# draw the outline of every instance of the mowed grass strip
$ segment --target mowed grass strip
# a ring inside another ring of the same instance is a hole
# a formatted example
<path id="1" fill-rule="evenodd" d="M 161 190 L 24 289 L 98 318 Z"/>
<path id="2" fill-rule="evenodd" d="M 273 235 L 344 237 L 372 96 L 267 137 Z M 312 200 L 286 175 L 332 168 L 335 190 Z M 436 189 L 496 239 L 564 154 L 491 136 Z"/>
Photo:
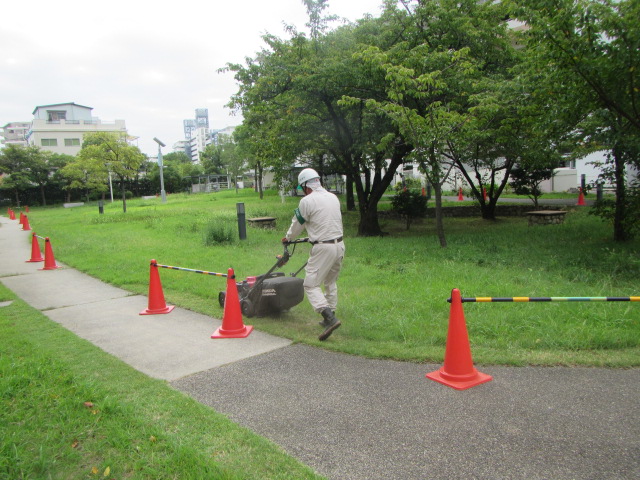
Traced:
<path id="1" fill-rule="evenodd" d="M 14 300 L 9 306 L 0 307 L 0 453 L 0 479 L 179 479 L 321 479 L 307 467 L 288 456 L 277 446 L 230 421 L 225 417 L 172 389 L 166 382 L 151 379 L 51 321 L 38 311 L 25 304 L 0 284 L 0 302 Z"/>
<path id="2" fill-rule="evenodd" d="M 388 236 L 368 238 L 357 237 L 358 212 L 344 212 L 347 253 L 339 282 L 339 304 L 337 314 L 344 326 L 326 342 L 317 342 L 318 318 L 306 301 L 277 317 L 252 318 L 250 323 L 260 330 L 311 345 L 368 357 L 439 363 L 443 360 L 449 313 L 448 298 L 453 287 L 460 289 L 463 296 L 632 296 L 640 294 L 640 241 L 614 243 L 611 226 L 588 213 L 589 207 L 571 209 L 562 225 L 528 227 L 526 217 L 503 217 L 494 222 L 475 218 L 445 218 L 448 248 L 439 248 L 433 219 L 419 220 L 407 231 L 403 220 L 381 214 L 381 223 Z M 262 200 L 251 189 L 195 195 L 170 195 L 165 205 L 158 200 L 130 200 L 124 214 L 120 203 L 106 204 L 103 216 L 95 204 L 77 208 L 31 208 L 30 219 L 33 230 L 50 237 L 57 259 L 93 276 L 136 293 L 147 294 L 151 258 L 163 264 L 221 272 L 232 266 L 239 279 L 266 272 L 282 249 L 280 243 L 300 198 L 282 198 L 270 190 Z M 573 302 L 538 304 L 464 304 L 464 310 L 475 363 L 518 365 L 583 365 L 621 367 L 640 366 L 640 303 Z M 224 279 L 185 272 L 160 270 L 166 301 L 218 318 L 223 315 L 216 296 L 225 289 Z M 247 240 L 238 240 L 236 203 L 245 203 L 246 217 L 276 216 L 278 228 L 270 231 L 247 226 Z M 307 259 L 309 245 L 302 244 L 283 270 L 288 274 L 297 270 Z"/>

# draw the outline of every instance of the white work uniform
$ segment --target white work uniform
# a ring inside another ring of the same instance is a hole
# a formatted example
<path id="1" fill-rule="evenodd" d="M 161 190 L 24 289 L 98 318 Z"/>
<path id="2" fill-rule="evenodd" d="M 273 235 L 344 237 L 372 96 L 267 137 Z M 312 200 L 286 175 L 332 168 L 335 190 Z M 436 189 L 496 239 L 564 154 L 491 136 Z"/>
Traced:
<path id="1" fill-rule="evenodd" d="M 305 271 L 304 287 L 309 301 L 317 313 L 328 307 L 335 311 L 337 304 L 337 288 L 336 284 L 344 256 L 345 248 L 342 238 L 343 234 L 342 219 L 339 200 L 335 195 L 322 188 L 317 188 L 303 198 L 295 212 L 291 225 L 286 235 L 287 240 L 292 240 L 298 237 L 305 228 L 310 242 L 313 244 Z M 324 293 L 320 287 L 324 286 Z"/>

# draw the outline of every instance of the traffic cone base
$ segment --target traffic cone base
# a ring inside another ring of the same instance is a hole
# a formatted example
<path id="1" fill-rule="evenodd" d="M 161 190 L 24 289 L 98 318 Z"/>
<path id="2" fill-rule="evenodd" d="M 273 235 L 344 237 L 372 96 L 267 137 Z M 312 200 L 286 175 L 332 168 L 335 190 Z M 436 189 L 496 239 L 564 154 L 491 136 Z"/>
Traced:
<path id="1" fill-rule="evenodd" d="M 465 375 L 453 375 L 444 371 L 444 366 L 441 369 L 427 374 L 426 377 L 443 384 L 458 390 L 464 390 L 492 380 L 492 376 L 479 372 L 474 367 L 472 373 Z"/>
<path id="2" fill-rule="evenodd" d="M 428 373 L 425 377 L 458 390 L 463 390 L 492 380 L 491 376 L 477 371 L 473 365 L 460 292 L 458 289 L 453 289 L 451 296 L 451 303 L 448 332 L 445 355 L 444 364 L 439 370 Z"/>
<path id="3" fill-rule="evenodd" d="M 254 326 L 247 326 L 243 324 L 241 308 L 233 269 L 228 269 L 227 284 L 222 324 L 211 336 L 212 339 L 223 338 L 246 338 L 252 331 Z"/>
<path id="4" fill-rule="evenodd" d="M 222 327 L 218 328 L 211 336 L 211 338 L 244 338 L 248 336 L 253 330 L 253 326 L 244 326 L 238 330 L 226 330 Z"/>
<path id="5" fill-rule="evenodd" d="M 138 314 L 141 315 L 148 315 L 163 314 L 167 314 L 171 312 L 171 311 L 176 307 L 172 305 L 168 305 L 163 308 L 153 309 L 148 308 Z"/>
<path id="6" fill-rule="evenodd" d="M 150 278 L 148 294 L 148 308 L 138 314 L 143 315 L 168 314 L 176 307 L 174 306 L 167 306 L 165 301 L 156 260 L 152 259 L 150 265 Z"/>

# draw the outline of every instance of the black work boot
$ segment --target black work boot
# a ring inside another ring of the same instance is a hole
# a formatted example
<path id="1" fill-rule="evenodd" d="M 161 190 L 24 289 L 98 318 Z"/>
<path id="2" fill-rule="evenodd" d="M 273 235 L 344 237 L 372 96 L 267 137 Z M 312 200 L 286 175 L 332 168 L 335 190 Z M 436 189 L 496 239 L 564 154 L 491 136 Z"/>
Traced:
<path id="1" fill-rule="evenodd" d="M 331 319 L 327 316 L 326 318 L 322 312 L 319 313 L 323 314 L 323 320 L 320 322 L 318 322 L 321 327 L 326 328 L 330 326 L 331 324 Z M 335 311 L 333 310 L 331 312 L 335 317 Z"/>
<path id="2" fill-rule="evenodd" d="M 337 319 L 331 309 L 327 307 L 321 313 L 324 319 L 322 323 L 325 329 L 323 333 L 318 337 L 320 341 L 324 341 L 332 334 L 334 330 L 341 326 L 341 322 Z"/>

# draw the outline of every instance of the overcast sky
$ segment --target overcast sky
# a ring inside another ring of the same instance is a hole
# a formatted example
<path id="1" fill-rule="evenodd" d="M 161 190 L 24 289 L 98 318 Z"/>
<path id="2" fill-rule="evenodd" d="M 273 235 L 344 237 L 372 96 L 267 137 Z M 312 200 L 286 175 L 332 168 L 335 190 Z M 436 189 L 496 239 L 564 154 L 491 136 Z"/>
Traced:
<path id="1" fill-rule="evenodd" d="M 301 0 L 226 0 L 190 1 L 112 0 L 108 2 L 93 2 L 85 0 L 32 0 L 28 2 L 9 1 L 2 3 L 0 25 L 0 128 L 11 121 L 32 121 L 35 106 L 71 102 L 93 108 L 93 115 L 106 123 L 123 118 L 130 134 L 139 137 L 138 145 L 144 153 L 155 155 L 158 149 L 152 138 L 156 136 L 168 146 L 162 153 L 170 153 L 172 144 L 184 138 L 182 120 L 194 118 L 196 108 L 208 108 L 210 127 L 214 130 L 242 123 L 224 106 L 237 89 L 232 73 L 220 74 L 216 71 L 228 63 L 244 63 L 245 57 L 253 57 L 264 45 L 260 37 L 266 32 L 288 39 L 283 24 L 294 25 L 303 32 L 307 19 L 306 10 Z M 360 19 L 366 12 L 378 17 L 382 0 L 329 0 L 329 13 L 352 20 Z"/>

